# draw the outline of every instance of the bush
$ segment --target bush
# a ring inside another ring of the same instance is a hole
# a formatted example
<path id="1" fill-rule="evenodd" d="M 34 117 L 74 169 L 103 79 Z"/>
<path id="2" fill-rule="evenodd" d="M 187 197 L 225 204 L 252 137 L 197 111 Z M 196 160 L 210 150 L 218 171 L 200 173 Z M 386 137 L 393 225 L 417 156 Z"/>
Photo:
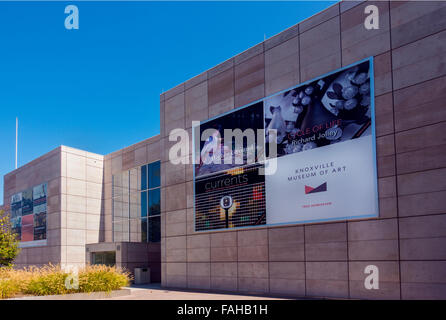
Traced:
<path id="1" fill-rule="evenodd" d="M 21 270 L 14 270 L 11 268 L 7 268 L 3 267 L 5 268 L 0 268 L 0 299 L 3 299 L 11 297 L 23 291 L 25 287 L 26 287 L 28 283 L 30 278 L 30 274 Z"/>
<path id="2" fill-rule="evenodd" d="M 0 267 L 11 267 L 14 260 L 20 251 L 19 242 L 16 235 L 12 230 L 11 222 L 8 214 L 1 210 L 0 211 Z"/>
<path id="3" fill-rule="evenodd" d="M 70 289 L 66 288 L 65 281 L 69 274 L 62 271 L 58 266 L 54 266 L 50 265 L 39 269 L 34 269 L 34 273 L 32 275 L 30 280 L 27 285 L 24 289 L 24 293 L 34 295 L 58 295 L 70 293 Z"/>
<path id="4" fill-rule="evenodd" d="M 57 295 L 84 292 L 97 292 L 102 291 L 109 292 L 120 288 L 129 284 L 130 278 L 129 273 L 117 268 L 98 265 L 84 267 L 78 271 L 78 281 L 71 282 L 73 275 L 61 269 L 60 266 L 55 266 L 51 264 L 40 268 L 32 267 L 21 270 L 5 269 L 0 269 L 0 299 L 8 298 L 18 294 L 43 295 Z M 67 286 L 67 283 L 72 285 Z"/>
<path id="5" fill-rule="evenodd" d="M 129 274 L 117 271 L 115 267 L 101 266 L 88 266 L 79 273 L 79 290 L 82 292 L 93 292 L 102 291 L 109 292 L 120 288 L 128 285 L 130 278 Z"/>
<path id="6" fill-rule="evenodd" d="M 20 290 L 20 289 L 17 282 L 13 280 L 7 279 L 0 279 L 0 299 L 4 299 L 12 297 L 21 291 Z"/>

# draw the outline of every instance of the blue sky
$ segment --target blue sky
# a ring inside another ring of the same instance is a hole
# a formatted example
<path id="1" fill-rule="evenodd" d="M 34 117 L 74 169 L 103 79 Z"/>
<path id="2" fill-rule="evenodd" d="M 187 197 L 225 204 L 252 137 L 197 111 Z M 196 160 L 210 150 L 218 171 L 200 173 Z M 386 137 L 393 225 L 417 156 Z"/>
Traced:
<path id="1" fill-rule="evenodd" d="M 19 167 L 62 144 L 101 154 L 109 153 L 159 133 L 159 94 L 206 70 L 240 52 L 272 36 L 331 5 L 336 1 L 248 2 L 5 2 L 0 1 L 0 151 L 0 203 L 3 203 L 3 175 L 14 169 L 15 131 L 15 118 L 19 117 Z M 76 4 L 79 9 L 79 30 L 66 30 L 64 26 L 65 16 L 64 9 L 67 4 Z"/>

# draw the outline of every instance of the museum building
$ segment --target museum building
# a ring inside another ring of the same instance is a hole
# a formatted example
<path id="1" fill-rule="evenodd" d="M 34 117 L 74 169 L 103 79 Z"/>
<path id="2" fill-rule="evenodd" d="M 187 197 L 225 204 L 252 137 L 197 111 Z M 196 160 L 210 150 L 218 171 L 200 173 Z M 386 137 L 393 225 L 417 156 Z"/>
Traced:
<path id="1" fill-rule="evenodd" d="M 87 263 L 115 265 L 129 269 L 150 268 L 151 282 L 161 282 L 162 287 L 284 296 L 374 299 L 446 299 L 446 141 L 440 133 L 446 130 L 446 3 L 439 1 L 342 1 L 161 94 L 160 99 L 160 134 L 133 145 L 104 156 L 64 146 L 55 149 L 4 176 L 4 209 L 10 214 L 13 228 L 20 238 L 22 250 L 15 262 L 17 268 L 52 263 L 65 267 L 82 266 Z M 379 11 L 379 29 L 365 29 L 365 7 L 375 5 Z M 370 265 L 379 269 L 379 288 L 366 288 L 365 283 Z M 239 145 L 226 135 L 225 129 L 256 132 L 251 136 L 246 134 Z M 185 136 L 181 144 L 187 152 L 172 161 L 172 151 Z"/>

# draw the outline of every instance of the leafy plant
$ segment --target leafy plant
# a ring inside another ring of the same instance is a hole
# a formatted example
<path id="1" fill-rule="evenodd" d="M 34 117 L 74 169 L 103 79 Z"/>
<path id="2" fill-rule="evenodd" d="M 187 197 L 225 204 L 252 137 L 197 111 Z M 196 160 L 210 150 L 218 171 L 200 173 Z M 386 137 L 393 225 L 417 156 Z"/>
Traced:
<path id="1" fill-rule="evenodd" d="M 19 294 L 25 294 L 42 296 L 43 295 L 57 295 L 84 292 L 110 292 L 121 288 L 128 285 L 131 278 L 129 273 L 118 268 L 101 265 L 86 266 L 78 271 L 77 276 L 78 286 L 66 286 L 68 276 L 74 276 L 57 265 L 50 264 L 39 268 L 37 267 L 31 267 L 20 270 L 15 270 L 11 268 L 4 268 L 0 269 L 0 299 L 9 298 Z"/>
<path id="2" fill-rule="evenodd" d="M 19 243 L 15 234 L 12 230 L 9 215 L 2 210 L 0 213 L 0 267 L 11 267 L 16 257 L 20 252 Z"/>
<path id="3" fill-rule="evenodd" d="M 79 290 L 82 292 L 89 292 L 102 291 L 109 292 L 113 290 L 116 290 L 129 284 L 130 276 L 128 273 L 124 272 L 113 267 L 102 265 L 97 265 L 93 266 L 88 266 L 79 272 Z"/>
<path id="4" fill-rule="evenodd" d="M 29 283 L 24 289 L 24 293 L 35 295 L 57 295 L 70 293 L 72 290 L 66 287 L 65 281 L 69 274 L 65 272 L 58 266 L 54 266 L 50 264 L 41 268 L 35 268 L 30 270 L 31 274 Z"/>
<path id="5" fill-rule="evenodd" d="M 9 298 L 20 292 L 20 289 L 18 284 L 16 281 L 8 279 L 0 279 L 0 299 L 4 299 Z"/>
<path id="6" fill-rule="evenodd" d="M 23 270 L 16 270 L 9 268 L 4 267 L 0 269 L 0 299 L 9 298 L 19 293 L 24 291 L 28 284 L 30 280 L 32 274 Z"/>

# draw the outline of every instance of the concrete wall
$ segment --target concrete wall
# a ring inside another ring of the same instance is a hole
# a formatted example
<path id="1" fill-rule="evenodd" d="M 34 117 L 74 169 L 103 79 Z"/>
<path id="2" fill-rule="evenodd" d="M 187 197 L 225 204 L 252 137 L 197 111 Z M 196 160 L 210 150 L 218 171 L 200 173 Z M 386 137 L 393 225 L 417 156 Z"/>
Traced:
<path id="1" fill-rule="evenodd" d="M 104 240 L 106 242 L 113 242 L 112 227 L 112 176 L 121 172 L 127 170 L 153 162 L 160 160 L 161 149 L 160 140 L 160 136 L 159 135 L 147 139 L 133 145 L 109 154 L 104 157 Z"/>
<path id="2" fill-rule="evenodd" d="M 446 114 L 444 106 L 446 82 L 446 2 L 352 2 L 337 4 L 160 95 L 162 160 L 162 285 L 166 287 L 194 288 L 248 292 L 350 298 L 383 298 L 387 299 L 446 298 L 446 141 L 442 133 L 446 128 Z M 314 224 L 195 234 L 193 230 L 193 184 L 192 165 L 172 165 L 168 160 L 168 150 L 175 143 L 168 140 L 170 129 L 179 128 L 191 129 L 191 120 L 203 120 L 362 59 L 374 56 L 378 177 L 379 183 L 380 219 Z M 380 290 L 364 289 L 364 267 L 370 264 L 378 265 L 380 272 Z M 380 13 L 380 30 L 364 29 L 364 7 L 369 4 L 377 5 Z"/>
<path id="3" fill-rule="evenodd" d="M 4 208 L 9 208 L 11 195 L 44 182 L 48 182 L 47 208 L 47 245 L 27 248 L 23 248 L 15 262 L 18 268 L 31 265 L 42 265 L 50 262 L 64 266 L 81 266 L 85 264 L 85 245 L 112 241 L 112 174 L 151 162 L 159 160 L 160 155 L 159 135 L 105 156 L 68 147 L 62 146 L 7 174 L 4 178 Z M 145 255 L 158 251 L 161 244 L 154 244 Z M 154 278 L 160 278 L 160 271 L 154 267 Z M 158 265 L 160 259 L 156 254 L 152 258 Z"/>
<path id="4" fill-rule="evenodd" d="M 4 176 L 4 205 L 9 208 L 12 195 L 47 181 L 47 245 L 39 247 L 23 248 L 14 263 L 18 268 L 30 265 L 41 265 L 49 262 L 56 264 L 61 263 L 61 258 L 62 246 L 60 242 L 61 228 L 61 215 L 62 217 L 61 204 L 62 193 L 61 186 L 62 146 L 11 172 Z"/>
<path id="5" fill-rule="evenodd" d="M 161 280 L 160 245 L 156 243 L 139 243 L 117 242 L 101 242 L 103 243 L 87 244 L 86 257 L 86 263 L 92 263 L 92 253 L 96 252 L 113 251 L 116 253 L 116 266 L 119 267 L 124 268 L 133 274 L 135 268 L 150 268 L 151 282 L 160 282 Z"/>
<path id="6" fill-rule="evenodd" d="M 96 243 L 104 240 L 105 224 L 104 217 L 104 213 L 102 209 L 103 194 L 104 158 L 103 156 L 63 146 L 62 149 L 62 164 L 60 184 L 61 194 L 61 230 L 60 239 L 62 251 L 61 254 L 61 264 L 64 266 L 83 266 L 85 263 L 85 245 L 88 243 Z"/>
<path id="7" fill-rule="evenodd" d="M 127 170 L 149 163 L 160 160 L 161 149 L 160 136 L 155 136 L 138 143 L 109 154 L 104 157 L 104 201 L 103 205 L 104 215 L 104 240 L 107 244 L 113 241 L 112 226 L 112 176 L 121 172 Z M 150 267 L 151 271 L 151 282 L 161 282 L 160 243 L 121 243 L 121 248 L 118 266 L 122 266 L 132 271 L 136 267 Z"/>
<path id="8" fill-rule="evenodd" d="M 102 216 L 103 170 L 103 156 L 67 147 L 62 146 L 4 176 L 4 202 L 9 208 L 11 195 L 44 182 L 48 182 L 47 195 L 47 245 L 27 248 L 23 248 L 15 262 L 17 267 L 46 264 L 50 262 L 55 264 L 78 266 L 85 264 L 85 244 L 99 242 L 103 237 Z"/>

